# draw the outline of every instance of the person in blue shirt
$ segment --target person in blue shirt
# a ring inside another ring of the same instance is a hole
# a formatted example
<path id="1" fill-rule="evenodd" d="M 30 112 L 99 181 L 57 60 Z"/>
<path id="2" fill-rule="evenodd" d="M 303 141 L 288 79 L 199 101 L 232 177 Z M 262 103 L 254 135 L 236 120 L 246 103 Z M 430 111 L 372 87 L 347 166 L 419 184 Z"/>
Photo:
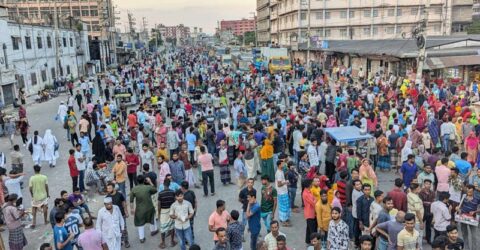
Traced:
<path id="1" fill-rule="evenodd" d="M 418 168 L 415 163 L 415 157 L 413 154 L 409 154 L 407 160 L 402 165 L 400 170 L 404 184 L 406 188 L 409 188 L 412 181 L 412 180 L 416 178 L 418 172 Z"/>
<path id="2" fill-rule="evenodd" d="M 74 237 L 71 241 L 72 244 L 75 245 L 77 244 L 77 240 L 79 235 L 80 235 L 80 229 L 83 225 L 83 219 L 73 206 L 69 206 L 67 212 L 65 221 L 64 226 L 67 230 L 69 233 L 73 233 Z"/>
<path id="3" fill-rule="evenodd" d="M 63 212 L 58 212 L 55 216 L 55 220 L 56 224 L 53 229 L 55 249 L 58 250 L 73 250 L 73 246 L 72 241 L 75 237 L 75 233 L 68 233 L 67 230 L 64 225 L 65 223 L 65 213 Z"/>
<path id="4" fill-rule="evenodd" d="M 467 175 L 470 171 L 472 167 L 471 163 L 467 161 L 467 156 L 469 155 L 465 152 L 462 152 L 460 156 L 461 159 L 460 159 L 454 161 L 456 168 L 458 168 L 462 177 L 466 177 Z"/>
<path id="5" fill-rule="evenodd" d="M 192 125 L 190 128 L 190 133 L 187 134 L 185 138 L 187 143 L 187 147 L 190 154 L 190 158 L 191 164 L 194 164 L 194 155 L 197 139 L 196 135 L 193 132 L 194 128 Z"/>
<path id="6" fill-rule="evenodd" d="M 261 212 L 260 205 L 257 203 L 256 198 L 256 192 L 252 191 L 249 191 L 247 195 L 248 202 L 249 202 L 247 207 L 246 214 L 246 215 L 248 219 L 248 224 L 251 236 L 250 245 L 250 249 L 255 250 L 256 250 L 257 242 L 258 237 L 261 229 L 260 216 Z"/>

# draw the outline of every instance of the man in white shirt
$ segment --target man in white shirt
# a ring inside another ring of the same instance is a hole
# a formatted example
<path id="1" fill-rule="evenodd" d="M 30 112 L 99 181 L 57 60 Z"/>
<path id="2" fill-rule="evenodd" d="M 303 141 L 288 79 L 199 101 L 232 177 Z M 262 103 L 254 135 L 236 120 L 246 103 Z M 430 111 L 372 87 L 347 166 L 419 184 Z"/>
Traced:
<path id="1" fill-rule="evenodd" d="M 431 204 L 431 211 L 433 215 L 434 226 L 433 224 L 435 234 L 434 239 L 441 235 L 446 235 L 446 226 L 450 225 L 451 215 L 452 206 L 447 204 L 450 198 L 449 192 L 439 192 L 439 199 Z"/>
<path id="2" fill-rule="evenodd" d="M 76 146 L 76 150 L 74 154 L 74 155 L 76 166 L 79 172 L 79 188 L 82 193 L 85 191 L 84 179 L 85 175 L 86 165 L 87 164 L 86 157 L 81 151 L 81 144 L 77 144 Z"/>
<path id="3" fill-rule="evenodd" d="M 310 166 L 317 166 L 317 168 L 320 164 L 318 153 L 318 146 L 317 148 L 318 143 L 316 138 L 312 138 L 311 140 L 311 144 L 309 146 L 308 145 L 307 152 L 309 159 Z"/>
<path id="4" fill-rule="evenodd" d="M 440 133 L 442 140 L 442 148 L 444 152 L 448 151 L 452 151 L 450 150 L 455 140 L 456 136 L 456 130 L 455 126 L 452 122 L 452 117 L 448 117 L 448 122 L 441 123 L 443 124 L 440 127 Z"/>
<path id="5" fill-rule="evenodd" d="M 21 189 L 21 183 L 23 179 L 24 173 L 20 173 L 15 169 L 16 170 L 11 170 L 9 173 L 9 177 L 5 177 L 4 183 L 8 191 L 8 194 L 16 194 L 18 197 L 16 205 L 18 206 L 22 204 L 23 197 Z"/>
<path id="6" fill-rule="evenodd" d="M 104 197 L 104 206 L 99 210 L 97 220 L 96 229 L 102 233 L 102 236 L 108 246 L 108 249 L 113 250 L 121 250 L 121 241 L 122 231 L 125 230 L 125 222 L 120 210 L 118 206 L 114 205 L 111 197 Z"/>

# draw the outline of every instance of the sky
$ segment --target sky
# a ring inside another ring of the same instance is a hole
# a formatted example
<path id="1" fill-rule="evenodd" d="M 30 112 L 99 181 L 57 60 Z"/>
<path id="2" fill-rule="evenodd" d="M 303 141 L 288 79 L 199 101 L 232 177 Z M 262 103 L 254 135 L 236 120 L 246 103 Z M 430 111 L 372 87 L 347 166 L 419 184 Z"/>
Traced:
<path id="1" fill-rule="evenodd" d="M 135 18 L 137 30 L 141 28 L 143 16 L 147 21 L 147 28 L 153 28 L 155 24 L 163 24 L 167 26 L 171 26 L 181 24 L 192 28 L 192 32 L 194 27 L 202 27 L 203 31 L 209 34 L 213 34 L 217 25 L 217 21 L 226 20 L 232 20 L 244 18 L 252 18 L 256 7 L 256 0 L 113 0 L 114 5 L 118 7 L 117 11 L 120 11 L 120 21 L 117 22 L 117 28 L 124 32 L 127 25 L 127 11 L 131 12 Z"/>

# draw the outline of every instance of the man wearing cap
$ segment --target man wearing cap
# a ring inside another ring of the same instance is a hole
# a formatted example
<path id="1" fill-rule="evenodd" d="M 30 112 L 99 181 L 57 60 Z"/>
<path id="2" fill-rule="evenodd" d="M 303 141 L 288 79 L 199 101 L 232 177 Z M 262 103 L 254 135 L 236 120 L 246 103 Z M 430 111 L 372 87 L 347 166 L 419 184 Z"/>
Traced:
<path id="1" fill-rule="evenodd" d="M 125 222 L 120 210 L 118 206 L 113 205 L 113 201 L 111 197 L 104 197 L 104 206 L 99 210 L 96 225 L 96 229 L 102 233 L 102 236 L 105 241 L 107 245 L 109 250 L 121 250 L 121 241 L 122 231 L 125 230 Z"/>

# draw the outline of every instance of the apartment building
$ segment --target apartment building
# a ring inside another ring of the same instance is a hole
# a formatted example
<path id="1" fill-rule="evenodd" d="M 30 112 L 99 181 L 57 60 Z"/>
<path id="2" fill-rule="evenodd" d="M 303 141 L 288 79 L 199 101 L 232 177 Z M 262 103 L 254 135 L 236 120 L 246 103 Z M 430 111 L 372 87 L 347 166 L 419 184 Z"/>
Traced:
<path id="1" fill-rule="evenodd" d="M 273 0 L 257 0 L 257 15 L 256 19 L 257 37 L 257 42 L 259 46 L 265 46 L 269 45 L 271 41 L 270 18 L 270 2 L 275 1 Z"/>
<path id="2" fill-rule="evenodd" d="M 267 36 L 262 33 L 269 26 L 271 42 L 277 43 L 281 46 L 288 46 L 306 42 L 309 36 L 324 40 L 388 39 L 412 37 L 412 31 L 423 18 L 426 0 L 317 0 L 257 0 L 258 24 L 259 39 Z M 474 15 L 474 9 L 480 17 L 480 0 L 429 0 L 430 5 L 426 10 L 428 14 L 428 20 L 427 35 L 445 35 L 464 34 Z M 310 25 L 310 33 L 308 37 L 307 33 L 308 22 Z M 307 16 L 309 4 L 310 6 L 310 16 Z M 472 7 L 475 1 L 477 7 Z M 265 21 L 268 15 L 270 21 Z"/>
<path id="3" fill-rule="evenodd" d="M 239 20 L 224 20 L 220 21 L 220 30 L 223 31 L 230 30 L 232 31 L 234 35 L 242 35 L 246 32 L 253 31 L 255 30 L 255 19 L 244 19 L 246 18 Z"/>
<path id="4" fill-rule="evenodd" d="M 174 26 L 166 26 L 162 24 L 156 26 L 163 38 L 172 38 L 185 39 L 190 37 L 190 28 L 185 26 L 182 24 Z"/>

